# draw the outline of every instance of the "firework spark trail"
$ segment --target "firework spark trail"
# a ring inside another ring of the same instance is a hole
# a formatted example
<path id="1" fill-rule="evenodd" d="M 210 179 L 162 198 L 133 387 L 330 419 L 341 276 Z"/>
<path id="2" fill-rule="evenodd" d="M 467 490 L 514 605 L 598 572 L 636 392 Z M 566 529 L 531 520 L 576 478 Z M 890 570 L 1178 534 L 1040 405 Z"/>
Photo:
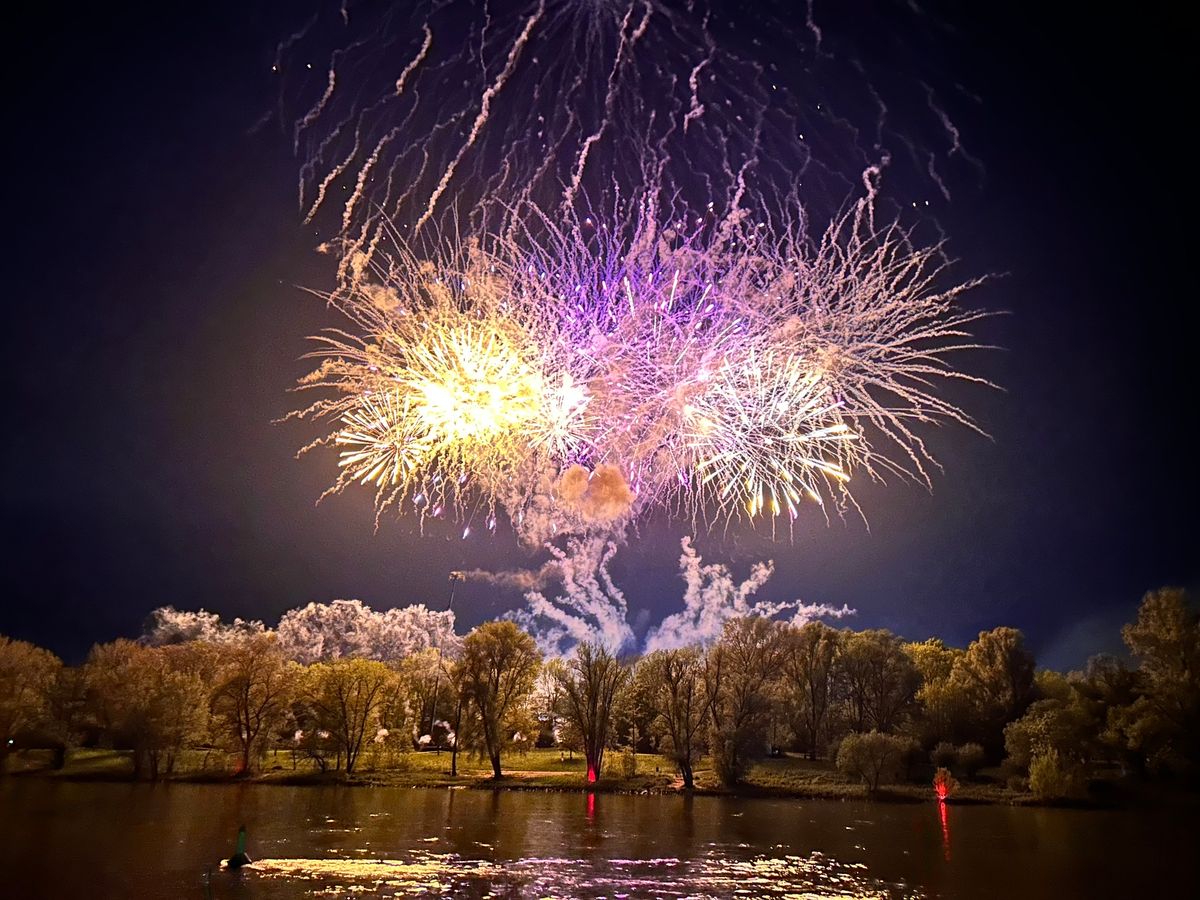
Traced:
<path id="1" fill-rule="evenodd" d="M 627 53 L 632 53 L 634 45 L 643 37 L 650 22 L 651 8 L 648 4 L 644 9 L 642 20 L 630 36 L 625 35 L 635 8 L 632 4 L 627 11 L 621 23 L 619 43 L 605 94 L 604 112 L 597 129 L 584 140 L 578 154 L 570 185 L 563 194 L 563 203 L 568 206 L 573 203 L 579 192 L 588 158 L 595 143 L 599 141 L 610 126 L 614 111 L 617 93 L 617 79 L 626 59 Z"/>
<path id="2" fill-rule="evenodd" d="M 358 482 L 375 485 L 378 509 L 459 518 L 469 529 L 475 516 L 494 531 L 499 508 L 531 547 L 560 535 L 619 534 L 627 523 L 656 508 L 709 526 L 744 519 L 792 529 L 804 502 L 855 508 L 847 486 L 856 470 L 878 478 L 896 474 L 928 484 L 934 459 L 918 429 L 947 420 L 981 430 L 969 415 L 938 393 L 939 384 L 959 380 L 989 384 L 952 366 L 954 354 L 979 347 L 967 329 L 986 313 L 959 306 L 960 294 L 979 282 L 950 282 L 941 244 L 924 245 L 899 224 L 880 225 L 865 198 L 810 241 L 799 209 L 788 219 L 759 223 L 743 212 L 695 229 L 664 227 L 637 205 L 608 215 L 627 224 L 621 236 L 587 218 L 555 223 L 536 210 L 521 213 L 531 226 L 510 236 L 450 244 L 432 260 L 399 243 L 387 261 L 350 258 L 354 287 L 330 298 L 355 324 L 356 332 L 334 331 L 322 338 L 322 364 L 301 386 L 333 392 L 299 414 L 335 419 L 335 429 L 322 440 L 341 450 L 341 473 L 331 492 Z"/>
<path id="3" fill-rule="evenodd" d="M 473 230 L 504 218 L 504 209 L 527 199 L 547 208 L 658 189 L 664 199 L 684 197 L 695 210 L 713 202 L 718 215 L 728 213 L 738 192 L 766 209 L 801 178 L 809 207 L 823 217 L 839 207 L 863 167 L 890 157 L 878 111 L 908 83 L 865 66 L 850 46 L 818 25 L 820 10 L 762 6 L 736 25 L 701 0 L 684 10 L 653 0 L 583 4 L 561 0 L 513 0 L 480 6 L 460 0 L 418 3 L 351 10 L 344 26 L 341 11 L 328 9 L 323 28 L 308 26 L 279 50 L 281 102 L 300 109 L 292 130 L 302 161 L 301 207 L 331 245 L 375 252 L 381 222 L 409 229 L 462 216 Z M 929 123 L 913 121 L 909 133 L 957 130 L 944 107 L 919 102 Z M 940 148 L 936 174 L 948 187 L 946 162 L 961 158 L 960 143 Z M 326 76 L 317 84 L 307 70 L 313 59 L 327 59 Z M 906 173 L 930 185 L 925 154 Z M 892 123 L 885 136 L 901 145 L 911 141 Z M 320 47 L 322 35 L 336 35 L 342 46 Z M 917 95 L 923 82 L 905 88 Z M 328 207 L 329 222 L 317 218 Z"/>
<path id="4" fill-rule="evenodd" d="M 540 3 L 535 13 L 526 20 L 524 28 L 517 38 L 510 51 L 504 68 L 496 78 L 494 82 L 484 93 L 480 102 L 480 108 L 467 139 L 444 171 L 440 180 L 431 195 L 425 210 L 416 222 L 415 230 L 419 230 L 431 217 L 463 156 L 475 143 L 483 126 L 487 123 L 493 99 L 503 88 L 511 75 L 532 32 L 544 13 L 544 0 Z"/>

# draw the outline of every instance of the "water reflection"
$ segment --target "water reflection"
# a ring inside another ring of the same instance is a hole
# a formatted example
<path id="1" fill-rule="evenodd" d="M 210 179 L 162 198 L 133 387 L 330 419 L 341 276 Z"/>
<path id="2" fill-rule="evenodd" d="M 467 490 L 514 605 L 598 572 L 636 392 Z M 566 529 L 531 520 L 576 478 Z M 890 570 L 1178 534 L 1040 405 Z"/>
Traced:
<path id="1" fill-rule="evenodd" d="M 662 897 L 710 898 L 745 896 L 769 898 L 841 898 L 922 897 L 921 892 L 883 883 L 869 876 L 865 864 L 846 864 L 821 854 L 739 858 L 711 850 L 700 858 L 687 860 L 676 858 L 588 860 L 556 858 L 528 858 L 495 863 L 446 855 L 412 853 L 401 859 L 269 859 L 256 862 L 244 872 L 249 876 L 284 881 L 303 886 L 308 895 L 327 897 L 356 897 L 368 892 L 384 896 L 428 896 L 461 897 L 501 896 L 534 898 L 611 896 L 619 898 Z"/>
<path id="2" fill-rule="evenodd" d="M 0 896 L 7 900 L 53 897 L 203 898 L 205 872 L 213 867 L 212 900 L 290 900 L 296 896 L 614 897 L 804 897 L 1059 898 L 1065 896 L 1200 896 L 1194 863 L 1200 825 L 1193 808 L 1101 811 L 925 804 L 904 804 L 565 793 L 245 786 L 71 784 L 39 779 L 0 779 Z M 261 862 L 251 871 L 220 872 L 215 865 L 233 850 L 239 824 L 249 830 L 248 854 Z"/>
<path id="3" fill-rule="evenodd" d="M 938 804 L 942 833 L 944 857 L 947 862 L 951 860 L 949 819 L 948 806 L 944 800 L 939 800 Z"/>

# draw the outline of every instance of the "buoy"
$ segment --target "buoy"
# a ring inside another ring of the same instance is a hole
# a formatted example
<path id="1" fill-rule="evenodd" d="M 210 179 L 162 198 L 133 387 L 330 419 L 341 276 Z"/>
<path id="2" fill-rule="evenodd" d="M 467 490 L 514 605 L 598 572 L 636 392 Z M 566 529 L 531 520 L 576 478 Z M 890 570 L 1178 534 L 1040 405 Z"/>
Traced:
<path id="1" fill-rule="evenodd" d="M 252 862 L 245 852 L 246 842 L 246 827 L 242 824 L 239 828 L 237 842 L 237 849 L 234 855 L 230 857 L 227 863 L 227 867 L 231 869 L 237 869 L 249 864 Z"/>

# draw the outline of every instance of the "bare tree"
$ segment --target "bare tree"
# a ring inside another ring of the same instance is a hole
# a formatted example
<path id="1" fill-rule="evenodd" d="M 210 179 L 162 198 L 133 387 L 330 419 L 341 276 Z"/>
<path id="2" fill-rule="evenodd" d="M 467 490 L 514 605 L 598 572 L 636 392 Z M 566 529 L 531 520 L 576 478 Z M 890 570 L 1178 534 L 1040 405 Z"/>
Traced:
<path id="1" fill-rule="evenodd" d="M 558 677 L 562 692 L 562 708 L 565 716 L 573 722 L 581 735 L 587 767 L 587 783 L 596 783 L 602 770 L 603 755 L 607 745 L 615 696 L 628 676 L 627 670 L 602 645 L 584 642 L 578 645 L 574 656 L 566 663 Z"/>
<path id="2" fill-rule="evenodd" d="M 694 765 L 701 755 L 705 729 L 708 723 L 708 696 L 704 679 L 705 669 L 703 655 L 697 647 L 654 651 L 638 663 L 635 676 L 641 684 L 655 715 L 652 726 L 661 733 L 660 748 L 678 767 L 686 789 L 694 789 Z"/>

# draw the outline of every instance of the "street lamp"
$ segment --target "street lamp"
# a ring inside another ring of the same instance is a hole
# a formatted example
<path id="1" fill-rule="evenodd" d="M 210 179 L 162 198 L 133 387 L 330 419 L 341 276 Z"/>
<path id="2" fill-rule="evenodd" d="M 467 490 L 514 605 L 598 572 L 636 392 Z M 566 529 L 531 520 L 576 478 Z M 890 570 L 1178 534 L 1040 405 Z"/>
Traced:
<path id="1" fill-rule="evenodd" d="M 436 725 L 436 707 L 440 682 L 440 678 L 443 662 L 443 653 L 441 645 L 437 640 L 437 633 L 435 629 L 433 637 L 438 653 L 437 663 L 431 708 L 430 739 L 432 744 L 434 732 Z M 449 575 L 450 593 L 446 611 L 451 612 L 457 583 L 465 581 L 465 574 L 460 571 L 452 571 Z M 441 750 L 440 745 L 436 748 Z"/>

